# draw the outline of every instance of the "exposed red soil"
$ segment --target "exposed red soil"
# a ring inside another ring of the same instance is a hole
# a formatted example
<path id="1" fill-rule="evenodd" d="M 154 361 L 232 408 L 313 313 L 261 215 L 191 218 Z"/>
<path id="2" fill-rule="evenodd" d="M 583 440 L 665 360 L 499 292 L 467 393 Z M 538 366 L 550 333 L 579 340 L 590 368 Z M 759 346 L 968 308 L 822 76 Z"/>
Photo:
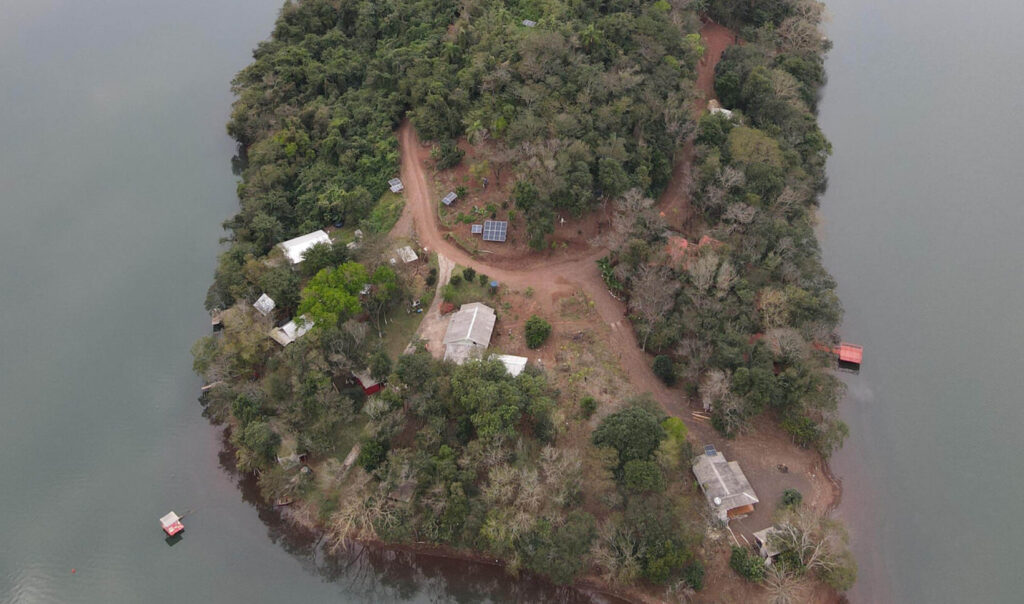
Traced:
<path id="1" fill-rule="evenodd" d="M 640 347 L 626 315 L 626 306 L 608 292 L 595 262 L 609 251 L 591 244 L 592 238 L 584 234 L 600 228 L 601 218 L 593 217 L 558 227 L 566 245 L 536 253 L 521 245 L 486 244 L 475 256 L 453 241 L 437 217 L 438 199 L 448 191 L 433 190 L 433 175 L 428 179 L 429 148 L 421 145 L 411 124 L 406 121 L 398 131 L 401 153 L 401 177 L 405 186 L 406 207 L 391 235 L 417 237 L 420 245 L 501 282 L 503 287 L 534 291 L 529 310 L 553 318 L 558 315 L 558 301 L 579 291 L 592 301 L 601 323 L 596 333 L 607 335 L 606 347 L 615 353 L 636 394 L 650 392 L 668 414 L 682 418 L 689 427 L 692 440 L 697 444 L 712 443 L 728 457 L 739 461 L 761 501 L 754 514 L 731 525 L 738 541 L 752 540 L 751 532 L 771 525 L 770 517 L 784 488 L 798 488 L 804 495 L 806 503 L 818 512 L 828 512 L 837 504 L 842 492 L 818 454 L 795 447 L 785 433 L 766 418 L 758 423 L 754 432 L 726 442 L 707 422 L 691 414 L 699 409 L 692 405 L 683 391 L 666 387 L 651 371 L 651 358 Z M 691 225 L 692 213 L 688 194 L 692 144 L 681 153 L 670 184 L 659 201 L 659 208 L 682 226 Z M 730 30 L 709 22 L 701 30 L 708 51 L 698 67 L 698 86 L 708 97 L 713 94 L 713 70 L 723 51 L 736 39 Z M 732 581 L 714 581 L 715 573 L 709 573 L 709 584 L 698 596 L 698 601 L 729 601 L 741 595 Z M 744 602 L 764 596 L 758 587 L 759 596 L 743 591 Z M 499 196 L 502 187 L 491 184 L 496 188 L 488 195 Z M 778 465 L 787 466 L 788 473 L 779 472 Z M 502 344 L 499 332 L 494 344 Z M 485 195 L 480 200 L 496 199 Z"/>

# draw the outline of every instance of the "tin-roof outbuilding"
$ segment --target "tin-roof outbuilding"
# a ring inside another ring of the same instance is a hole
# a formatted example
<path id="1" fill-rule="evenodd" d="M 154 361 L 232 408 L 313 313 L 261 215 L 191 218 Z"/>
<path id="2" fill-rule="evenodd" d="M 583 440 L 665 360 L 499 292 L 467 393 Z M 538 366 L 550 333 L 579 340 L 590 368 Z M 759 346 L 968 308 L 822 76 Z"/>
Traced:
<path id="1" fill-rule="evenodd" d="M 495 354 L 490 357 L 500 361 L 504 364 L 507 371 L 512 377 L 516 377 L 524 371 L 528 361 L 527 357 L 516 356 L 512 355 Z"/>
<path id="2" fill-rule="evenodd" d="M 443 341 L 445 348 L 444 359 L 453 361 L 458 364 L 463 364 L 468 358 L 481 358 L 489 343 L 496 320 L 495 310 L 481 303 L 463 304 L 459 311 L 452 315 Z"/>
<path id="3" fill-rule="evenodd" d="M 272 312 L 276 305 L 275 301 L 265 293 L 263 293 L 252 306 L 263 316 L 267 316 Z"/>
<path id="4" fill-rule="evenodd" d="M 332 243 L 328 234 L 322 230 L 318 230 L 311 233 L 294 238 L 278 244 L 282 248 L 289 260 L 293 264 L 300 264 L 303 260 L 303 254 L 315 245 L 322 243 L 329 245 Z"/>
<path id="5" fill-rule="evenodd" d="M 730 519 L 746 516 L 753 511 L 754 505 L 759 501 L 752 487 L 736 461 L 728 462 L 722 454 L 710 446 L 705 448 L 705 453 L 692 459 L 693 472 L 709 504 L 721 521 L 726 522 Z"/>
<path id="6" fill-rule="evenodd" d="M 280 327 L 276 327 L 272 329 L 269 336 L 282 346 L 286 346 L 307 333 L 314 326 L 314 322 L 304 314 L 300 319 L 301 325 L 294 320 L 292 320 Z"/>

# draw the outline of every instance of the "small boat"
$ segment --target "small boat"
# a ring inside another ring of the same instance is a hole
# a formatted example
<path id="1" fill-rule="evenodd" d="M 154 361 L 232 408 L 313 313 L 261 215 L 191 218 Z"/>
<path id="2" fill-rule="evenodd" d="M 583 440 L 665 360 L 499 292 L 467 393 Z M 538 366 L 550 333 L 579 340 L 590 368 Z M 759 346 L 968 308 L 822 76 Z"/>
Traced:
<path id="1" fill-rule="evenodd" d="M 181 521 L 182 518 L 177 515 L 174 511 L 171 511 L 160 519 L 160 523 L 163 530 L 168 536 L 172 537 L 183 531 L 184 527 Z"/>

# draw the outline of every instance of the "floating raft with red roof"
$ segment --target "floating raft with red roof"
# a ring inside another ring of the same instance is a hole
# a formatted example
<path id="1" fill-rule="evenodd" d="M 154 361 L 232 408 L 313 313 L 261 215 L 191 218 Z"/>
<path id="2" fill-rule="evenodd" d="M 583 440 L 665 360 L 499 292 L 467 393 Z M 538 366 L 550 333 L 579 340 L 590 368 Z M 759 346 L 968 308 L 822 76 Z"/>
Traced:
<path id="1" fill-rule="evenodd" d="M 173 511 L 160 518 L 160 523 L 163 530 L 168 536 L 174 536 L 184 530 L 184 527 L 179 516 Z"/>

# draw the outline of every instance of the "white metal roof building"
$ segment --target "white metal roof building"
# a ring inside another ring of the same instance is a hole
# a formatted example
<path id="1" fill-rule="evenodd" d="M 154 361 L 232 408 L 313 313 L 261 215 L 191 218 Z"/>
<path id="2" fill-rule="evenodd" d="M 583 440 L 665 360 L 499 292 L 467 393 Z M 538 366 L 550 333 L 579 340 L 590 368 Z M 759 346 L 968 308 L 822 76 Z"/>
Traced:
<path id="1" fill-rule="evenodd" d="M 331 246 L 331 240 L 328 234 L 321 229 L 316 231 L 288 240 L 279 244 L 292 264 L 300 264 L 303 260 L 303 254 L 315 245 L 321 243 L 325 243 Z"/>
<path id="2" fill-rule="evenodd" d="M 301 326 L 294 319 L 280 327 L 273 328 L 270 333 L 270 337 L 283 346 L 286 346 L 307 333 L 314 326 L 314 322 L 305 315 L 299 318 L 303 321 Z"/>
<path id="3" fill-rule="evenodd" d="M 461 364 L 470 358 L 481 358 L 489 344 L 496 320 L 495 310 L 481 303 L 469 303 L 462 306 L 459 311 L 452 315 L 443 341 L 445 348 L 444 359 L 453 361 L 457 364 Z"/>
<path id="4" fill-rule="evenodd" d="M 399 257 L 405 263 L 409 263 L 417 260 L 418 256 L 412 248 L 412 247 L 407 245 L 400 248 L 396 249 L 396 253 Z"/>
<path id="5" fill-rule="evenodd" d="M 252 306 L 263 316 L 267 316 L 272 312 L 276 305 L 275 301 L 265 293 L 263 293 Z"/>
<path id="6" fill-rule="evenodd" d="M 505 366 L 508 373 L 514 377 L 519 375 L 524 371 L 528 361 L 527 357 L 516 356 L 512 355 L 504 355 L 496 354 L 491 356 L 491 358 L 501 361 Z"/>
<path id="7" fill-rule="evenodd" d="M 745 516 L 753 511 L 753 505 L 759 502 L 752 487 L 736 461 L 728 462 L 722 453 L 709 446 L 705 453 L 693 459 L 693 472 L 708 502 L 720 520 L 727 523 L 729 519 Z"/>

